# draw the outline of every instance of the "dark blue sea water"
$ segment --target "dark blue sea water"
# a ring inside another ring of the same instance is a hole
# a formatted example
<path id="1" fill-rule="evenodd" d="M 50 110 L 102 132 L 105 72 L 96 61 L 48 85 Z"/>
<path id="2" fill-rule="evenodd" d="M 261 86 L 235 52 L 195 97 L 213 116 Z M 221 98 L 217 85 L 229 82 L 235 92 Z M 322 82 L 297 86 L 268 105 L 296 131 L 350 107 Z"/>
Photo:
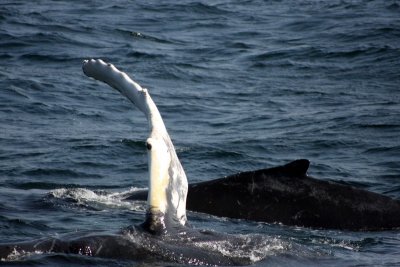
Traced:
<path id="1" fill-rule="evenodd" d="M 123 227 L 142 222 L 144 215 L 144 203 L 128 203 L 122 199 L 124 193 L 147 186 L 147 158 L 144 143 L 149 131 L 144 116 L 119 94 L 105 85 L 89 79 L 81 71 L 82 61 L 87 58 L 102 58 L 114 64 L 148 89 L 161 112 L 190 182 L 207 180 L 242 171 L 281 165 L 298 158 L 311 159 L 310 176 L 338 181 L 400 199 L 400 2 L 348 0 L 205 1 L 195 0 L 173 1 L 49 1 L 17 1 L 1 0 L 0 9 L 0 242 L 9 243 L 88 230 L 117 231 Z M 262 234 L 272 242 L 261 246 L 254 259 L 254 266 L 400 266 L 400 231 L 358 232 L 319 230 L 214 217 L 189 212 L 189 219 L 194 227 L 235 234 Z M 42 266 L 123 266 L 164 265 L 164 263 L 146 263 L 63 255 L 18 255 L 0 264 Z"/>

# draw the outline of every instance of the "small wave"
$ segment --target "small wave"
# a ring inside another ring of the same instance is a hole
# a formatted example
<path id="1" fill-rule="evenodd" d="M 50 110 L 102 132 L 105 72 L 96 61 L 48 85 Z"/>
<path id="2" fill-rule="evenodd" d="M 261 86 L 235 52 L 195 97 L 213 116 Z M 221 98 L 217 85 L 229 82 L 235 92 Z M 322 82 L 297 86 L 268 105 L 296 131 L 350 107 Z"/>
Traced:
<path id="1" fill-rule="evenodd" d="M 389 4 L 386 8 L 389 10 L 394 11 L 398 11 L 400 8 L 400 4 L 396 3 L 393 3 Z"/>
<path id="2" fill-rule="evenodd" d="M 137 140 L 127 139 L 125 138 L 121 140 L 122 144 L 126 145 L 127 146 L 132 148 L 136 148 L 143 149 L 145 146 L 145 142 L 142 140 Z"/>
<path id="3" fill-rule="evenodd" d="M 216 5 L 202 3 L 198 2 L 186 3 L 170 3 L 166 2 L 164 3 L 160 3 L 156 5 L 148 5 L 147 3 L 145 7 L 144 4 L 141 8 L 145 10 L 156 12 L 161 12 L 164 14 L 168 14 L 169 11 L 173 14 L 177 14 L 181 13 L 186 14 L 193 14 L 193 17 L 200 16 L 221 15 L 226 16 L 229 12 L 229 10 L 225 10 L 221 8 Z"/>
<path id="4" fill-rule="evenodd" d="M 391 196 L 396 199 L 398 199 L 400 200 L 398 196 L 400 195 L 400 185 L 398 186 L 391 186 L 391 188 L 390 189 L 383 192 L 383 194 L 390 196 Z M 399 175 L 391 175 L 390 178 L 396 181 L 399 179 Z"/>
<path id="5" fill-rule="evenodd" d="M 60 184 L 55 183 L 43 182 L 19 182 L 17 183 L 11 183 L 11 186 L 12 184 L 14 188 L 18 189 L 27 190 L 34 189 L 51 190 L 60 187 Z M 75 184 L 63 184 L 62 186 L 63 186 L 70 188 L 74 188 L 79 186 Z"/>
<path id="6" fill-rule="evenodd" d="M 63 54 L 53 54 L 33 53 L 27 53 L 20 56 L 20 59 L 25 60 L 29 60 L 41 62 L 61 62 L 65 63 L 66 61 L 75 60 L 75 58 L 70 56 L 71 55 Z"/>
<path id="7" fill-rule="evenodd" d="M 68 169 L 62 169 L 42 168 L 37 168 L 29 170 L 23 172 L 22 174 L 28 176 L 46 176 L 67 177 L 72 177 L 79 178 L 88 177 L 93 178 L 93 177 L 97 178 L 101 178 L 102 176 L 101 175 L 84 173 Z"/>
<path id="8" fill-rule="evenodd" d="M 23 250 L 20 251 L 16 249 L 16 246 L 11 253 L 5 258 L 0 258 L 0 262 L 17 261 L 23 260 L 26 258 L 28 258 L 33 255 L 40 255 L 44 253 L 42 252 L 44 251 L 36 250 L 32 252 L 27 252 Z"/>
<path id="9" fill-rule="evenodd" d="M 395 146 L 396 145 L 392 146 L 385 146 L 375 147 L 367 149 L 361 153 L 366 154 L 381 154 L 383 153 L 388 154 L 393 153 L 393 155 L 396 155 L 400 150 L 400 146 Z"/>
<path id="10" fill-rule="evenodd" d="M 27 229 L 31 229 L 43 231 L 47 230 L 50 228 L 42 221 L 38 220 L 15 218 L 8 216 L 6 216 L 0 215 L 0 219 L 2 223 L 2 227 L 13 228 L 17 228 L 23 230 L 21 231 L 26 231 Z"/>
<path id="11" fill-rule="evenodd" d="M 336 237 L 338 238 L 328 237 L 324 236 L 324 237 L 320 236 L 320 237 L 315 236 L 311 238 L 311 243 L 315 245 L 320 245 L 324 246 L 340 248 L 345 250 L 354 251 L 359 251 L 365 248 L 366 247 L 375 245 L 381 242 L 373 238 L 368 237 L 357 240 L 353 239 L 355 238 L 346 239 L 346 237 Z"/>
<path id="12" fill-rule="evenodd" d="M 165 44 L 170 44 L 174 42 L 164 39 L 153 36 L 139 32 L 135 31 L 131 31 L 122 29 L 117 29 L 117 31 L 123 33 L 121 34 L 127 35 L 136 39 L 140 39 L 158 43 Z"/>
<path id="13" fill-rule="evenodd" d="M 239 49 L 239 51 L 244 51 L 252 49 L 254 47 L 250 44 L 245 42 L 239 41 L 234 41 L 236 42 L 227 43 L 227 46 L 228 48 Z"/>
<path id="14" fill-rule="evenodd" d="M 192 4 L 185 6 L 185 10 L 186 9 L 191 12 L 202 13 L 209 15 L 211 14 L 214 15 L 225 15 L 227 14 L 227 10 L 224 10 L 214 5 L 209 5 L 204 3 L 196 2 L 192 3 Z"/>
<path id="15" fill-rule="evenodd" d="M 46 197 L 52 199 L 56 199 L 65 201 L 71 203 L 73 203 L 78 206 L 82 206 L 88 208 L 92 208 L 98 210 L 102 210 L 106 208 L 114 208 L 131 210 L 136 211 L 145 211 L 145 204 L 140 202 L 124 201 L 124 198 L 131 193 L 143 189 L 133 188 L 129 189 L 128 191 L 111 193 L 103 191 L 94 191 L 84 188 L 61 188 L 50 191 Z"/>
<path id="16" fill-rule="evenodd" d="M 208 250 L 215 251 L 220 253 L 227 257 L 241 259 L 248 264 L 251 264 L 262 260 L 269 256 L 273 256 L 279 254 L 280 252 L 289 250 L 291 246 L 289 243 L 278 238 L 270 238 L 262 236 L 254 235 L 235 235 L 235 241 L 231 241 L 230 239 L 218 241 L 210 241 L 202 243 L 197 243 L 198 247 L 207 249 Z"/>
<path id="17" fill-rule="evenodd" d="M 127 57 L 138 59 L 159 59 L 164 57 L 164 55 L 160 54 L 153 54 L 146 52 L 132 51 L 134 52 L 131 52 L 127 53 Z"/>
<path id="18" fill-rule="evenodd" d="M 388 129 L 400 128 L 400 124 L 396 124 L 382 123 L 371 123 L 369 124 L 361 124 L 357 125 L 358 127 L 363 128 L 381 129 Z"/>
<path id="19" fill-rule="evenodd" d="M 6 38 L 2 40 L 6 40 L 6 41 L 0 41 L 1 42 L 1 46 L 5 49 L 9 48 L 10 49 L 21 48 L 25 47 L 29 47 L 30 45 L 26 42 L 18 40 L 10 40 L 12 41 L 6 39 L 7 37 L 7 35 L 4 37 L 0 35 L 2 39 L 3 38 Z"/>

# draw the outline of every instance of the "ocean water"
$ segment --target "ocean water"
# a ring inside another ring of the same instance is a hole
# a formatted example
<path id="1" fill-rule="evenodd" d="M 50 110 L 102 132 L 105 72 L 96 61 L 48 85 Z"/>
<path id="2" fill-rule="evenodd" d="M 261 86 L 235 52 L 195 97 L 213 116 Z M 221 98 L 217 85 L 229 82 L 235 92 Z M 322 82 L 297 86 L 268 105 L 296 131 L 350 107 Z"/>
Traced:
<path id="1" fill-rule="evenodd" d="M 213 1 L 188 0 L 178 1 L 49 1 L 17 1 L 1 0 L 0 9 L 0 243 L 10 243 L 84 231 L 115 231 L 144 220 L 144 203 L 130 203 L 123 200 L 124 193 L 147 186 L 147 159 L 144 141 L 148 133 L 145 117 L 118 93 L 105 85 L 87 78 L 81 71 L 82 60 L 89 58 L 101 58 L 114 64 L 149 90 L 163 117 L 190 182 L 209 180 L 242 171 L 277 166 L 299 158 L 311 160 L 309 174 L 314 177 L 341 182 L 400 199 L 400 1 L 337 0 Z M 358 232 L 320 230 L 221 218 L 189 212 L 189 219 L 194 227 L 232 234 L 260 234 L 272 242 L 260 246 L 254 259 L 254 266 L 400 266 L 400 231 Z M 65 255 L 18 255 L 0 264 L 16 266 L 118 266 L 169 265 L 161 262 L 148 263 Z"/>

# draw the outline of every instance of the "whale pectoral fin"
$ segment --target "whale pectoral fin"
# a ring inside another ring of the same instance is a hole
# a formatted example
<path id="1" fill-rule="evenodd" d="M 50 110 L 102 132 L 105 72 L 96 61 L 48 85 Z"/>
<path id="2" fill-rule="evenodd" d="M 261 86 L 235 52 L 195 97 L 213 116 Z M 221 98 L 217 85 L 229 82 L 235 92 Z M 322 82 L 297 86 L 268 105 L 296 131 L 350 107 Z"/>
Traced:
<path id="1" fill-rule="evenodd" d="M 308 169 L 310 165 L 310 161 L 306 159 L 299 159 L 282 166 L 284 172 L 290 175 L 299 176 L 306 176 L 307 174 Z"/>
<path id="2" fill-rule="evenodd" d="M 126 97 L 140 110 L 147 116 L 149 112 L 146 106 L 147 104 L 146 102 L 147 90 L 143 88 L 137 83 L 130 79 L 126 73 L 119 71 L 114 65 L 105 62 L 100 59 L 95 60 L 91 59 L 89 60 L 85 60 L 83 63 L 82 69 L 85 75 L 94 79 L 105 83 L 117 90 Z"/>
<path id="3" fill-rule="evenodd" d="M 149 176 L 150 180 L 149 185 L 150 185 L 148 197 L 148 205 L 150 209 L 156 212 L 160 212 L 164 214 L 167 212 L 168 205 L 167 196 L 167 190 L 170 178 L 168 172 L 171 160 L 170 154 L 168 148 L 163 140 L 159 140 L 151 138 L 147 138 L 146 145 L 148 152 L 148 160 Z"/>
<path id="4" fill-rule="evenodd" d="M 140 110 L 144 113 L 149 123 L 150 134 L 146 143 L 149 159 L 149 191 L 147 203 L 148 207 L 146 221 L 153 226 L 155 225 L 168 227 L 168 223 L 185 225 L 186 221 L 186 210 L 187 180 L 186 175 L 177 156 L 173 145 L 160 114 L 147 89 L 142 88 L 138 83 L 130 79 L 128 75 L 120 71 L 114 66 L 99 59 L 95 60 L 92 59 L 83 61 L 83 72 L 88 76 L 106 83 L 117 90 L 126 97 Z"/>

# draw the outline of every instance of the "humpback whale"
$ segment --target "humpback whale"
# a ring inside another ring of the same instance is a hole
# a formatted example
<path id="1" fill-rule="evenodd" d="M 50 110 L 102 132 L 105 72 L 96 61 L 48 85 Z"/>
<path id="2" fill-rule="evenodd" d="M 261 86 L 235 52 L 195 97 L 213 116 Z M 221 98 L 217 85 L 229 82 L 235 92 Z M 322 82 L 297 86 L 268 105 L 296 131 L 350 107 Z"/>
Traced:
<path id="1" fill-rule="evenodd" d="M 86 75 L 102 81 L 113 87 L 126 97 L 145 114 L 149 122 L 150 135 L 146 142 L 149 158 L 149 192 L 137 193 L 147 198 L 148 210 L 144 226 L 150 232 L 162 232 L 168 228 L 186 225 L 186 209 L 207 213 L 218 216 L 268 222 L 276 222 L 291 225 L 329 229 L 356 230 L 378 230 L 391 229 L 400 227 L 400 201 L 378 194 L 346 185 L 328 181 L 316 179 L 307 175 L 310 162 L 306 160 L 298 160 L 283 166 L 267 169 L 244 172 L 218 179 L 188 185 L 185 173 L 181 165 L 157 108 L 146 90 L 132 80 L 124 73 L 117 70 L 114 66 L 103 62 L 91 60 L 85 63 L 83 69 Z"/>
<path id="2" fill-rule="evenodd" d="M 305 159 L 300 159 L 284 165 L 272 168 L 238 173 L 218 179 L 198 183 L 188 184 L 187 209 L 219 216 L 272 223 L 276 222 L 289 225 L 325 229 L 332 229 L 362 231 L 373 231 L 400 228 L 400 201 L 392 198 L 347 185 L 331 181 L 316 179 L 306 174 L 311 162 Z M 147 194 L 146 189 L 132 193 L 127 199 L 132 200 L 143 199 Z"/>
<path id="3" fill-rule="evenodd" d="M 242 265 L 254 263 L 253 253 L 261 244 L 266 242 L 265 237 L 256 235 L 245 236 L 222 234 L 207 230 L 197 230 L 187 226 L 186 203 L 188 184 L 186 176 L 167 131 L 161 116 L 148 91 L 142 87 L 112 65 L 99 60 L 84 60 L 83 67 L 83 72 L 88 76 L 106 83 L 117 90 L 131 101 L 148 119 L 150 134 L 146 141 L 146 146 L 148 154 L 149 188 L 147 195 L 147 205 L 145 219 L 142 224 L 125 228 L 118 233 L 79 233 L 72 235 L 66 235 L 60 238 L 45 238 L 28 242 L 22 242 L 15 244 L 0 244 L 0 260 L 12 259 L 17 255 L 29 255 L 33 253 L 69 253 L 99 257 L 153 261 L 173 262 L 183 264 L 210 265 Z M 226 252 L 233 249 L 232 253 Z"/>

